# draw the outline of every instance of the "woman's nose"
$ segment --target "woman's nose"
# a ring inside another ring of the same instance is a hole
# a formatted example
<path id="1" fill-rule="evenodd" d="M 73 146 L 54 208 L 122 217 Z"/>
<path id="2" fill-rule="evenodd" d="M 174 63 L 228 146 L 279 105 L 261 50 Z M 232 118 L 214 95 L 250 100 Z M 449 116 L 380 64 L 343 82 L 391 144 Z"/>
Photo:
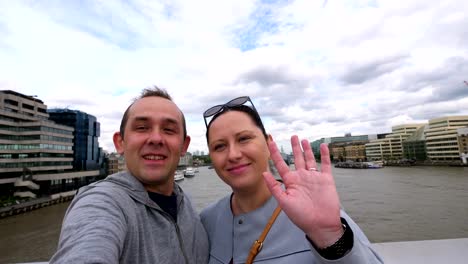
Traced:
<path id="1" fill-rule="evenodd" d="M 235 145 L 231 145 L 229 148 L 228 157 L 230 159 L 237 159 L 241 157 L 242 156 L 242 152 L 241 152 L 240 148 Z"/>

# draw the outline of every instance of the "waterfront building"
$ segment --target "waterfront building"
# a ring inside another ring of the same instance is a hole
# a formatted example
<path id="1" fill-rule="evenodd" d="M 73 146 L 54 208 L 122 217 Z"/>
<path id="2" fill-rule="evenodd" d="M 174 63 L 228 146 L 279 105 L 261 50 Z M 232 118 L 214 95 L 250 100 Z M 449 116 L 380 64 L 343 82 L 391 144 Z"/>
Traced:
<path id="1" fill-rule="evenodd" d="M 425 135 L 424 131 L 428 129 L 429 125 L 424 125 L 419 128 L 409 137 L 403 142 L 403 156 L 404 158 L 416 161 L 425 161 L 427 158 L 427 152 Z"/>
<path id="2" fill-rule="evenodd" d="M 324 143 L 328 144 L 331 156 L 334 161 L 343 161 L 347 160 L 360 161 L 366 160 L 365 151 L 365 143 L 368 143 L 369 141 L 383 138 L 390 133 L 352 136 L 351 133 L 347 133 L 344 137 L 337 137 L 323 138 L 314 141 L 310 143 L 313 152 L 317 160 L 320 156 L 320 144 Z"/>
<path id="3" fill-rule="evenodd" d="M 322 139 L 315 140 L 311 142 L 310 143 L 311 148 L 316 160 L 319 160 L 320 158 L 320 144 L 324 143 L 326 139 L 324 138 L 320 138 Z M 331 154 L 331 149 L 330 152 Z M 329 143 L 328 141 L 327 143 Z"/>
<path id="4" fill-rule="evenodd" d="M 193 155 L 189 152 L 188 152 L 183 156 L 181 157 L 179 161 L 178 166 L 184 167 L 189 166 L 193 166 Z"/>
<path id="5" fill-rule="evenodd" d="M 458 128 L 457 131 L 459 143 L 460 152 L 460 156 L 463 164 L 468 164 L 468 127 L 463 127 L 465 128 Z"/>
<path id="6" fill-rule="evenodd" d="M 54 180 L 63 179 L 57 176 L 73 168 L 73 128 L 68 126 L 60 125 L 48 120 L 47 107 L 42 101 L 32 96 L 25 95 L 9 90 L 1 90 L 0 95 L 0 192 L 3 196 L 33 197 L 45 194 L 49 194 L 55 190 L 49 187 L 62 183 Z M 65 180 L 64 185 L 71 183 Z"/>
<path id="7" fill-rule="evenodd" d="M 107 155 L 107 170 L 109 175 L 122 171 L 127 170 L 124 156 L 117 153 L 109 153 L 111 154 Z"/>
<path id="8" fill-rule="evenodd" d="M 402 142 L 412 135 L 417 129 L 425 125 L 426 124 L 405 124 L 392 127 L 392 132 L 381 139 L 371 140 L 369 143 L 365 144 L 366 152 L 366 156 L 368 160 L 372 161 L 397 160 L 403 158 L 403 146 Z"/>
<path id="9" fill-rule="evenodd" d="M 346 159 L 345 149 L 344 147 L 345 143 L 334 143 L 328 145 L 329 147 L 330 154 L 332 161 L 345 161 Z"/>
<path id="10" fill-rule="evenodd" d="M 14 196 L 27 198 L 44 197 L 55 199 L 73 196 L 78 188 L 98 179 L 101 175 L 99 166 L 79 167 L 75 168 L 74 138 L 75 128 L 64 124 L 60 124 L 51 120 L 45 104 L 34 96 L 30 96 L 9 90 L 2 90 L 0 94 L 0 193 L 3 198 L 9 199 Z"/>
<path id="11" fill-rule="evenodd" d="M 74 170 L 81 171 L 102 170 L 101 172 L 97 172 L 97 176 L 105 173 L 103 169 L 103 162 L 104 156 L 102 150 L 99 146 L 98 139 L 100 135 L 100 125 L 95 116 L 86 113 L 78 110 L 62 109 L 48 109 L 49 118 L 59 124 L 69 126 L 74 128 L 73 151 L 73 166 Z"/>
<path id="12" fill-rule="evenodd" d="M 345 150 L 346 160 L 358 161 L 364 161 L 366 160 L 365 149 L 365 143 L 352 143 L 354 144 L 349 144 L 344 147 Z"/>
<path id="13" fill-rule="evenodd" d="M 430 161 L 437 163 L 459 163 L 462 155 L 462 150 L 460 147 L 458 131 L 459 128 L 463 128 L 468 126 L 468 116 L 449 116 L 436 118 L 429 120 L 429 128 L 425 132 L 427 150 L 427 154 Z"/>

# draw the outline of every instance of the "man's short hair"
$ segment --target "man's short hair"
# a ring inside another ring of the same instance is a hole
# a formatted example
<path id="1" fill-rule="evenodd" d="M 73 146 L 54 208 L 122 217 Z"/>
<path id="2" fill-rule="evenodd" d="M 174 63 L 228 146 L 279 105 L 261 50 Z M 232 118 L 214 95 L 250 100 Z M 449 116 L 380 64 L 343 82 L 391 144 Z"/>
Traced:
<path id="1" fill-rule="evenodd" d="M 160 88 L 155 85 L 154 86 L 143 89 L 143 90 L 140 96 L 134 99 L 133 101 L 128 107 L 124 113 L 124 114 L 121 121 L 120 128 L 120 134 L 123 140 L 125 127 L 128 120 L 128 113 L 130 109 L 137 100 L 147 97 L 159 97 L 164 98 L 173 102 L 172 98 L 166 90 Z M 183 128 L 184 138 L 187 136 L 187 132 L 185 118 L 184 114 L 179 110 L 181 112 Z"/>

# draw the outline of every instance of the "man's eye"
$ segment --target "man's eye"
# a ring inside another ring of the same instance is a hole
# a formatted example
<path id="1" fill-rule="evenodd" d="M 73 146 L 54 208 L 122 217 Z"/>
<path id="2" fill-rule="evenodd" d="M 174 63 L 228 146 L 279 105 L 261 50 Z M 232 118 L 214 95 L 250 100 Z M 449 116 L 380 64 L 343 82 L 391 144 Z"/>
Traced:
<path id="1" fill-rule="evenodd" d="M 147 126 L 138 126 L 137 125 L 136 130 L 141 131 L 143 131 L 147 129 Z"/>
<path id="2" fill-rule="evenodd" d="M 170 134 L 172 134 L 176 133 L 176 130 L 172 128 L 165 128 L 164 131 Z"/>

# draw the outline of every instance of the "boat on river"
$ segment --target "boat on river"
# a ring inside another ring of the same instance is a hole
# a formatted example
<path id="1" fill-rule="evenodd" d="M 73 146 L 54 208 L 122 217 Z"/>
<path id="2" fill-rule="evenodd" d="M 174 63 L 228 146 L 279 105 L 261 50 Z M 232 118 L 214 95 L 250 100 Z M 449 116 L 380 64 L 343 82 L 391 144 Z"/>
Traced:
<path id="1" fill-rule="evenodd" d="M 184 177 L 184 172 L 180 170 L 176 170 L 174 178 L 175 181 L 179 181 L 184 180 L 185 176 Z"/>
<path id="2" fill-rule="evenodd" d="M 383 168 L 383 166 L 381 163 L 371 162 L 361 162 L 347 161 L 345 162 L 339 162 L 335 164 L 335 167 L 338 168 L 344 168 L 363 169 L 376 169 Z"/>
<path id="3" fill-rule="evenodd" d="M 194 177 L 195 175 L 195 171 L 193 167 L 187 167 L 184 172 L 184 176 L 189 178 L 190 177 Z"/>

